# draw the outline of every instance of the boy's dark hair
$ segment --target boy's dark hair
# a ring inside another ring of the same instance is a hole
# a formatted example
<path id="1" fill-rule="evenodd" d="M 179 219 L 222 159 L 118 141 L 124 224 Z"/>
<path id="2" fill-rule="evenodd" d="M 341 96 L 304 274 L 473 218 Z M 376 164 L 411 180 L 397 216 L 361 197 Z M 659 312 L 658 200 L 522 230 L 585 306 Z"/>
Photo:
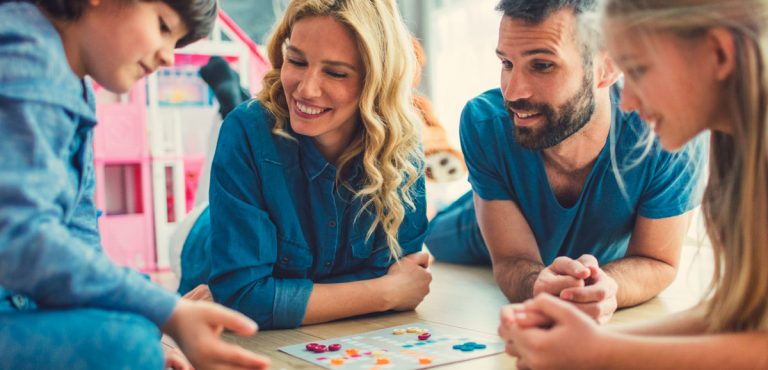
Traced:
<path id="1" fill-rule="evenodd" d="M 596 0 L 500 0 L 495 10 L 503 12 L 505 16 L 517 19 L 521 19 L 534 24 L 537 24 L 541 22 L 553 13 L 564 8 L 572 8 L 577 15 L 596 8 Z"/>
<path id="2" fill-rule="evenodd" d="M 177 12 L 188 29 L 188 33 L 178 41 L 176 47 L 182 47 L 200 39 L 207 37 L 212 30 L 215 22 L 217 11 L 217 5 L 216 0 L 153 0 L 156 1 L 161 1 L 165 3 Z M 52 16 L 56 18 L 73 21 L 81 17 L 89 6 L 88 0 L 35 0 L 34 2 Z"/>

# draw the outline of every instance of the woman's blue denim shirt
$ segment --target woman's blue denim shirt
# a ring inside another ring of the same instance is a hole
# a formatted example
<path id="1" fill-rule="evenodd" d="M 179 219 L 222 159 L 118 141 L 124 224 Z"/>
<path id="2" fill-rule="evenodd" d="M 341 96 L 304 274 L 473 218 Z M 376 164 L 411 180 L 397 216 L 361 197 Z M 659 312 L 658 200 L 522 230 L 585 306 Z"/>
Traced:
<path id="1" fill-rule="evenodd" d="M 12 2 L 0 5 L 0 310 L 31 309 L 35 304 L 42 308 L 65 308 L 88 307 L 137 313 L 160 325 L 169 318 L 178 297 L 148 282 L 141 274 L 114 265 L 102 251 L 98 232 L 94 193 L 95 184 L 92 145 L 93 128 L 95 124 L 93 93 L 89 86 L 77 77 L 69 67 L 59 34 L 33 4 Z"/>
<path id="2" fill-rule="evenodd" d="M 320 154 L 311 138 L 293 133 L 294 141 L 272 134 L 274 119 L 257 100 L 245 103 L 229 114 L 222 127 L 212 167 L 209 214 L 203 214 L 189 236 L 198 240 L 185 243 L 182 267 L 186 276 L 191 257 L 204 264 L 206 257 L 188 249 L 206 249 L 210 259 L 209 285 L 215 300 L 239 311 L 257 321 L 262 328 L 281 328 L 296 327 L 301 324 L 314 283 L 336 283 L 370 279 L 384 275 L 393 261 L 380 226 L 371 238 L 365 237 L 374 215 L 365 211 L 358 217 L 362 204 L 345 186 L 335 186 L 336 169 Z M 406 206 L 406 214 L 398 233 L 398 240 L 405 255 L 421 251 L 427 225 L 425 206 L 424 177 L 422 173 L 414 187 L 415 211 Z M 361 186 L 362 170 L 359 159 L 352 166 L 348 179 L 354 189 Z"/>

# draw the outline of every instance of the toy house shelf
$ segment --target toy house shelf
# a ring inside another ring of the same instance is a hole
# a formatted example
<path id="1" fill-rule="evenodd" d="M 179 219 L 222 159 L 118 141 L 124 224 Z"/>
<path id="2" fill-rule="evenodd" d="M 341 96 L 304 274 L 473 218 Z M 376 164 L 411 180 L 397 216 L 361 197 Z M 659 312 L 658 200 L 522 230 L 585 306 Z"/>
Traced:
<path id="1" fill-rule="evenodd" d="M 205 162 L 205 153 L 211 132 L 220 120 L 217 101 L 209 87 L 198 75 L 198 71 L 214 55 L 224 57 L 241 76 L 241 85 L 253 92 L 261 88 L 261 79 L 270 66 L 257 47 L 224 12 L 220 12 L 211 37 L 175 51 L 175 66 L 163 68 L 138 83 L 127 95 L 114 95 L 96 86 L 98 124 L 95 129 L 94 150 L 97 182 L 96 197 L 97 206 L 101 211 L 99 226 L 105 251 L 116 263 L 143 271 L 166 270 L 169 266 L 169 239 L 179 221 L 192 209 L 201 168 Z"/>

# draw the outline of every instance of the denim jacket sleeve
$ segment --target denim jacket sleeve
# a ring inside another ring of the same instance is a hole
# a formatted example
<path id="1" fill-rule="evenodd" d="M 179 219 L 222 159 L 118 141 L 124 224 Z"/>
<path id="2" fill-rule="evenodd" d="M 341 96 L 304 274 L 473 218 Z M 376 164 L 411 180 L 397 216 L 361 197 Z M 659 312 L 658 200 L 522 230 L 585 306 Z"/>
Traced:
<path id="1" fill-rule="evenodd" d="M 412 188 L 412 198 L 416 209 L 411 209 L 405 204 L 406 213 L 398 232 L 398 241 L 402 249 L 402 256 L 420 252 L 425 238 L 428 223 L 426 214 L 425 178 L 422 172 Z M 339 283 L 371 279 L 385 275 L 390 267 L 395 261 L 391 256 L 390 250 L 384 237 L 378 233 L 374 233 L 374 243 L 370 257 L 367 259 L 365 267 L 353 273 L 335 276 L 325 279 L 320 283 Z"/>
<path id="2" fill-rule="evenodd" d="M 293 278 L 280 278 L 273 276 L 278 254 L 277 229 L 267 211 L 264 198 L 268 189 L 264 189 L 262 176 L 282 176 L 278 171 L 261 174 L 262 160 L 258 143 L 264 143 L 264 137 L 272 134 L 267 130 L 257 130 L 253 128 L 266 123 L 253 121 L 265 119 L 259 108 L 251 108 L 259 103 L 247 103 L 230 113 L 222 126 L 212 166 L 210 192 L 210 209 L 212 233 L 209 252 L 212 268 L 208 283 L 216 301 L 241 312 L 258 322 L 262 328 L 288 328 L 301 326 L 314 283 L 304 275 Z"/>
<path id="3" fill-rule="evenodd" d="M 47 103 L 18 100 L 0 96 L 0 199 L 0 285 L 13 291 L 27 295 L 44 307 L 92 307 L 138 313 L 161 325 L 167 320 L 176 302 L 177 297 L 146 281 L 139 273 L 115 266 L 101 250 L 97 236 L 93 231 L 96 216 L 93 204 L 93 169 L 91 165 L 82 180 L 81 195 L 71 188 L 72 166 L 65 160 L 71 143 L 77 116 L 60 107 Z"/>

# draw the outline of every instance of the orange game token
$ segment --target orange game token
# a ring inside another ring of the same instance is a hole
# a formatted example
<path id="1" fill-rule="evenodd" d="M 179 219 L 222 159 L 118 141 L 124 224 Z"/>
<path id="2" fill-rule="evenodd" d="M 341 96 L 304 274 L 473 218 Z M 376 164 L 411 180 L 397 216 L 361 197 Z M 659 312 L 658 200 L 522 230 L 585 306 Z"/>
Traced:
<path id="1" fill-rule="evenodd" d="M 390 364 L 390 359 L 386 357 L 380 357 L 376 359 L 376 364 L 379 365 L 383 365 Z"/>
<path id="2" fill-rule="evenodd" d="M 344 363 L 344 359 L 342 358 L 335 358 L 331 359 L 331 364 L 334 365 L 343 365 Z"/>
<path id="3" fill-rule="evenodd" d="M 431 364 L 432 363 L 432 359 L 428 357 L 423 357 L 419 358 L 419 363 L 423 365 Z"/>

